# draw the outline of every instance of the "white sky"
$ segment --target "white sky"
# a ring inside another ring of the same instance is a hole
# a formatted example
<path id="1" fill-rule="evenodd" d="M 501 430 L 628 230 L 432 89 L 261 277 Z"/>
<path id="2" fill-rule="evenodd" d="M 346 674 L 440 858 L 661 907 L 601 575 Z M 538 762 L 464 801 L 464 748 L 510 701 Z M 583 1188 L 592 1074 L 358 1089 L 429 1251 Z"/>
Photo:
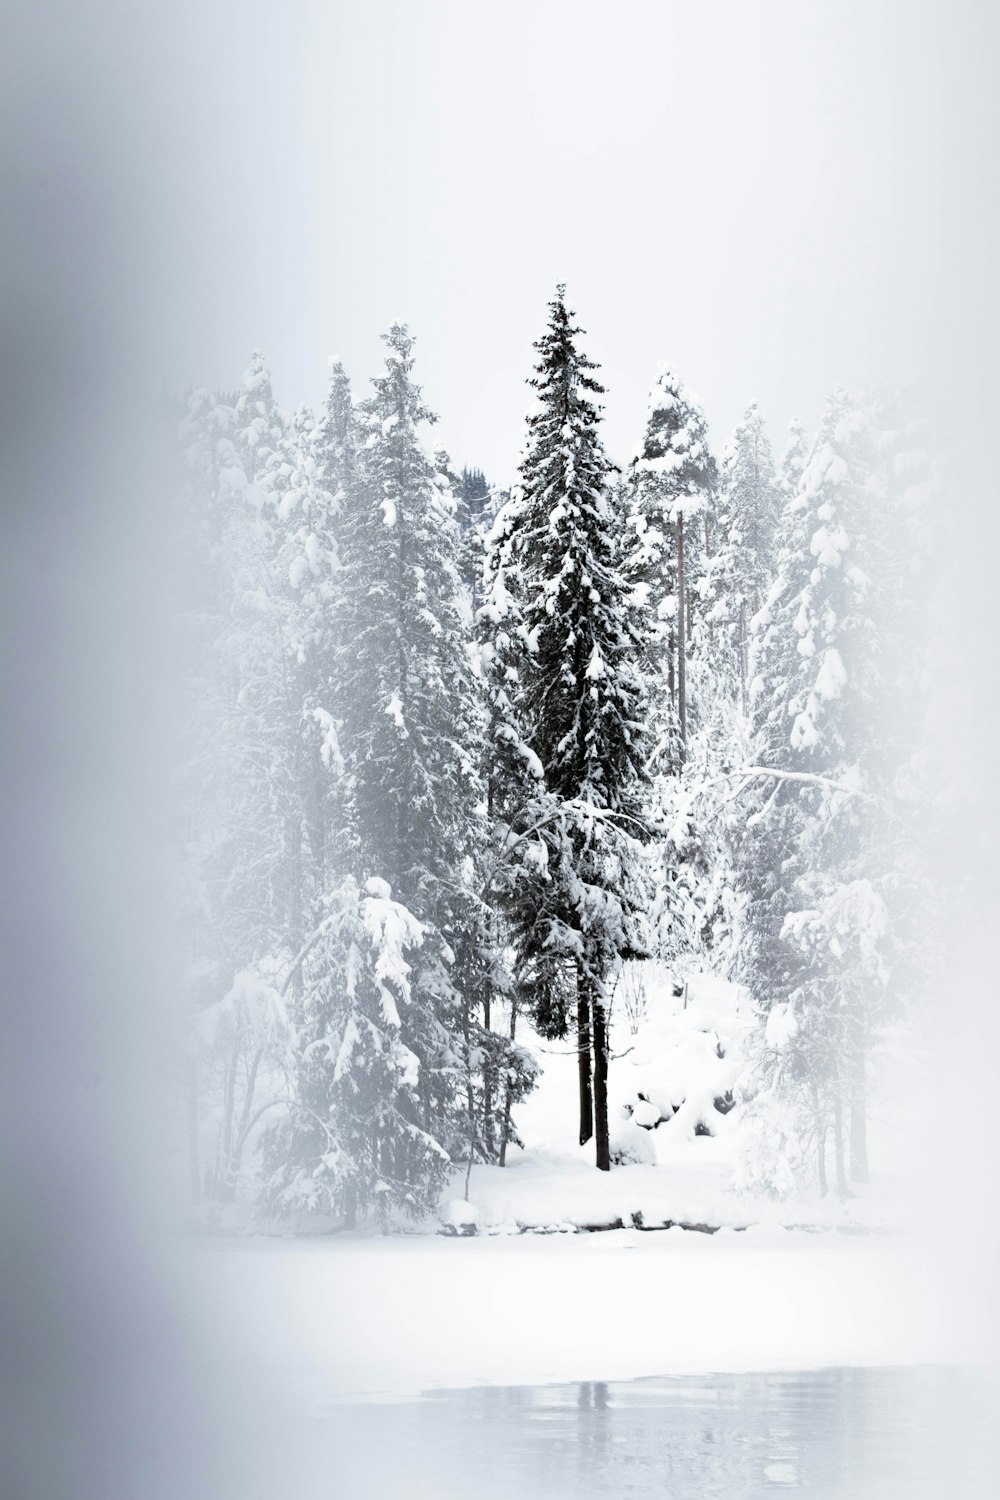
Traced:
<path id="1" fill-rule="evenodd" d="M 632 0 L 612 6 L 587 0 L 366 0 L 358 5 L 305 0 L 279 14 L 233 8 L 236 31 L 219 24 L 213 108 L 228 176 L 212 191 L 213 154 L 202 158 L 206 201 L 235 248 L 201 353 L 207 368 L 183 371 L 195 383 L 233 385 L 255 343 L 266 348 L 283 403 L 320 400 L 328 353 L 342 356 L 361 395 L 381 362 L 378 335 L 394 317 L 408 321 L 417 337 L 417 371 L 455 461 L 481 465 L 495 482 L 509 479 L 516 464 L 533 350 L 555 282 L 564 280 L 608 389 L 606 439 L 613 457 L 627 459 L 641 432 L 647 391 L 658 366 L 669 362 L 702 399 L 719 447 L 751 397 L 760 402 L 779 450 L 792 414 L 813 423 L 832 385 L 932 377 L 963 339 L 965 288 L 989 286 L 997 220 L 987 143 L 1000 8 L 978 0 L 701 0 Z"/>

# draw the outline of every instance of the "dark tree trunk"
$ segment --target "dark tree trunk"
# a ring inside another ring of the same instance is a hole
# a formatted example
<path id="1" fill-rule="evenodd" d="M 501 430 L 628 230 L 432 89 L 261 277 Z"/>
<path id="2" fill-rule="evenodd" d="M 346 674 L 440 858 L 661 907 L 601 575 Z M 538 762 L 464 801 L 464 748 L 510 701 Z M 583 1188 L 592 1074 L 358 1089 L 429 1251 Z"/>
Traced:
<path id="1" fill-rule="evenodd" d="M 610 1170 L 610 1150 L 609 1146 L 607 1085 L 608 1065 L 608 1036 L 607 1019 L 603 1000 L 595 995 L 593 1004 L 594 1096 L 594 1118 L 596 1145 L 596 1164 L 599 1170 Z"/>
<path id="2" fill-rule="evenodd" d="M 580 965 L 578 969 L 577 989 L 578 993 L 577 1020 L 578 1069 L 579 1083 L 579 1143 L 584 1146 L 594 1134 L 593 1099 L 591 1076 L 591 1024 L 590 1001 L 586 978 Z"/>
<path id="3" fill-rule="evenodd" d="M 501 1167 L 506 1166 L 506 1153 L 510 1132 L 512 1100 L 512 1090 L 509 1081 L 505 1089 L 505 1100 L 501 1131 L 498 1162 Z M 513 1042 L 515 1038 L 518 1009 L 516 993 L 511 998 L 510 1038 Z"/>
<path id="4" fill-rule="evenodd" d="M 676 522 L 677 587 L 677 700 L 680 746 L 680 759 L 684 759 L 687 737 L 686 659 L 687 643 L 685 562 L 685 543 L 683 515 L 678 515 Z"/>
<path id="5" fill-rule="evenodd" d="M 483 1147 L 491 1160 L 495 1153 L 494 1118 L 494 1092 L 493 1071 L 491 1063 L 487 1059 L 483 1068 Z M 484 1030 L 489 1032 L 491 1028 L 491 1002 L 488 987 L 483 997 L 483 1016 Z"/>
<path id="6" fill-rule="evenodd" d="M 672 629 L 669 634 L 667 658 L 668 664 L 668 690 L 672 708 L 676 708 L 677 691 L 676 686 L 676 632 Z"/>
<path id="7" fill-rule="evenodd" d="M 464 1197 L 467 1203 L 476 1139 L 474 1080 L 471 1062 L 471 1003 L 466 993 L 463 998 L 462 1022 L 466 1068 L 466 1095 L 468 1126 L 468 1139 L 467 1143 L 468 1155 Z"/>

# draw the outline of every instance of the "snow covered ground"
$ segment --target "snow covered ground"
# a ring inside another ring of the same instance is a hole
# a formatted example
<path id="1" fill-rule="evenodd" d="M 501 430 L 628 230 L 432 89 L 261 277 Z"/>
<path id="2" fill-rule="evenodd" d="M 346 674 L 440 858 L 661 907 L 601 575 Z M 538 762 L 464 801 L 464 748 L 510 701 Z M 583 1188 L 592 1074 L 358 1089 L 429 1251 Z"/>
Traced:
<path id="1" fill-rule="evenodd" d="M 903 1234 L 891 1213 L 894 1178 L 877 1168 L 870 1198 L 842 1205 L 834 1199 L 778 1203 L 738 1196 L 729 1184 L 740 1129 L 738 1109 L 710 1119 L 714 1137 L 696 1133 L 696 1126 L 736 1078 L 748 1022 L 735 990 L 701 981 L 684 1002 L 671 996 L 635 1032 L 619 1022 L 612 1073 L 613 1138 L 619 1148 L 647 1158 L 598 1174 L 589 1148 L 576 1146 L 576 1059 L 565 1044 L 533 1043 L 545 1071 L 541 1085 L 518 1115 L 524 1141 L 506 1168 L 474 1166 L 468 1205 L 442 1200 L 442 1220 L 475 1216 L 478 1235 L 447 1237 L 430 1224 L 400 1235 L 328 1235 L 202 1239 L 182 1251 L 212 1318 L 237 1335 L 247 1367 L 267 1370 L 278 1390 L 308 1403 L 347 1398 L 384 1398 L 455 1386 L 621 1379 L 676 1374 L 978 1361 L 997 1351 L 988 1316 L 995 1250 L 988 1231 L 972 1235 L 952 1226 L 939 1173 L 926 1157 L 920 1164 L 932 1192 Z M 570 1233 L 575 1227 L 638 1214 L 648 1226 L 674 1220 L 674 1229 Z M 895 1106 L 874 1111 L 876 1150 L 891 1158 L 888 1124 L 911 1128 Z M 666 1122 L 646 1131 L 627 1119 L 641 1095 Z M 839 1233 L 881 1218 L 896 1226 L 886 1233 Z M 680 1221 L 724 1226 L 713 1236 L 681 1229 Z M 450 1196 L 461 1196 L 464 1172 L 457 1170 Z M 565 1233 L 519 1233 L 519 1226 L 555 1230 Z M 956 1194 L 964 1193 L 951 1157 Z"/>
<path id="2" fill-rule="evenodd" d="M 266 1371 L 276 1390 L 307 1406 L 342 1399 L 385 1399 L 448 1387 L 620 1379 L 654 1375 L 989 1361 L 995 1354 L 996 1229 L 970 1189 L 983 1167 L 970 1151 L 963 1159 L 933 1122 L 925 1140 L 913 1134 L 927 1094 L 914 1084 L 912 1056 L 902 1057 L 912 1109 L 876 1091 L 873 1112 L 874 1183 L 846 1205 L 813 1197 L 781 1202 L 736 1194 L 730 1180 L 742 1129 L 739 1109 L 714 1109 L 738 1076 L 749 1019 L 734 988 L 703 980 L 692 983 L 686 1003 L 661 985 L 659 1003 L 633 1031 L 624 1014 L 614 1035 L 611 1092 L 613 1145 L 636 1159 L 599 1174 L 590 1147 L 576 1145 L 576 1060 L 568 1045 L 531 1040 L 545 1071 L 539 1087 L 517 1114 L 525 1148 L 512 1151 L 508 1168 L 473 1167 L 468 1206 L 461 1202 L 464 1168 L 442 1198 L 441 1221 L 474 1219 L 478 1234 L 447 1236 L 434 1221 L 395 1234 L 211 1237 L 186 1242 L 181 1252 L 208 1327 L 214 1320 L 249 1369 Z M 673 1228 L 571 1232 L 641 1213 L 646 1228 L 672 1220 Z M 634 1121 L 644 1103 L 661 1124 L 645 1130 Z M 722 1226 L 712 1235 L 681 1228 L 681 1222 Z M 695 1133 L 706 1117 L 714 1134 Z"/>
<path id="3" fill-rule="evenodd" d="M 534 1054 L 542 1071 L 538 1085 L 515 1112 L 523 1147 L 510 1149 L 506 1168 L 476 1164 L 471 1174 L 468 1206 L 456 1201 L 464 1195 L 465 1169 L 457 1170 L 440 1203 L 444 1222 L 472 1221 L 485 1233 L 517 1232 L 519 1228 L 568 1231 L 577 1227 L 639 1222 L 649 1229 L 668 1223 L 744 1228 L 750 1225 L 870 1228 L 891 1228 L 896 1221 L 892 1182 L 877 1172 L 875 1186 L 843 1204 L 833 1195 L 811 1194 L 781 1201 L 735 1188 L 748 1123 L 745 1108 L 731 1103 L 747 1064 L 746 1047 L 755 1023 L 749 1002 L 736 986 L 703 974 L 692 979 L 681 994 L 675 993 L 671 976 L 648 965 L 644 1013 L 638 1017 L 619 1006 L 612 1016 L 609 1116 L 614 1168 L 609 1174 L 595 1171 L 593 1144 L 578 1146 L 577 1064 L 572 1039 L 548 1043 L 524 1027 L 519 1038 Z"/>
<path id="4" fill-rule="evenodd" d="M 434 1388 L 630 1378 L 645 1375 L 970 1361 L 988 1357 L 988 1333 L 965 1306 L 961 1285 L 921 1245 L 888 1237 L 859 1238 L 764 1229 L 703 1236 L 676 1228 L 657 1235 L 628 1230 L 595 1235 L 440 1238 L 208 1240 L 194 1248 L 195 1276 L 206 1305 L 239 1339 L 245 1360 L 296 1402 L 411 1395 Z"/>
<path id="5" fill-rule="evenodd" d="M 734 987 L 703 979 L 685 1000 L 673 994 L 668 975 L 649 996 L 649 1011 L 634 1031 L 624 1014 L 613 1026 L 609 1092 L 610 1137 L 617 1162 L 611 1173 L 598 1173 L 594 1166 L 594 1145 L 577 1146 L 577 1066 L 572 1039 L 550 1043 L 523 1029 L 520 1039 L 541 1065 L 540 1083 L 515 1113 L 523 1147 L 508 1151 L 507 1167 L 474 1166 L 468 1197 L 480 1230 L 553 1229 L 631 1221 L 639 1213 L 646 1224 L 681 1223 L 748 1224 L 748 1212 L 729 1191 L 733 1153 L 732 1117 L 716 1112 L 713 1102 L 732 1089 L 742 1067 L 742 1040 L 749 1025 Z M 458 1173 L 442 1204 L 445 1218 L 463 1216 L 447 1202 L 463 1184 L 463 1173 Z M 716 1134 L 695 1134 L 705 1121 Z"/>

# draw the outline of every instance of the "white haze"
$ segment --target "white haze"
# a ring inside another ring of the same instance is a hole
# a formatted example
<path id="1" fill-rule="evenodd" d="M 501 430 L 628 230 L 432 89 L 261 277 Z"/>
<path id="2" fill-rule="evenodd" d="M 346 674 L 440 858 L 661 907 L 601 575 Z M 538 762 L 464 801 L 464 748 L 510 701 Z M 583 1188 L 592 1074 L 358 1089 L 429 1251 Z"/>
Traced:
<path id="1" fill-rule="evenodd" d="M 378 363 L 378 332 L 404 316 L 418 336 L 418 372 L 455 459 L 507 480 L 515 467 L 531 352 L 554 282 L 565 279 L 608 388 L 608 447 L 622 460 L 639 434 L 650 376 L 665 359 L 701 394 L 718 443 L 755 396 L 777 443 L 793 413 L 811 421 L 834 383 L 913 382 L 940 427 L 948 461 L 956 575 L 937 734 L 952 767 L 955 841 L 940 855 L 942 885 L 975 860 L 982 900 L 958 938 L 953 987 L 939 1000 L 952 1040 L 913 1149 L 917 1192 L 923 1151 L 954 1162 L 955 1200 L 937 1243 L 941 1280 L 963 1287 L 968 1319 L 996 1319 L 996 978 L 996 486 L 998 190 L 995 70 L 1000 14 L 991 0 L 752 4 L 412 3 L 265 5 L 257 0 L 184 0 L 163 8 L 37 2 L 12 6 L 0 66 L 3 377 L 4 921 L 4 1462 L 11 1496 L 92 1500 L 256 1493 L 251 1398 L 231 1356 L 225 1306 L 208 1311 L 158 1249 L 177 1170 L 170 1106 L 179 1064 L 161 837 L 175 691 L 166 664 L 166 508 L 174 474 L 155 406 L 162 384 L 234 387 L 254 345 L 266 349 L 284 402 L 318 399 L 329 351 L 341 355 L 360 391 Z"/>

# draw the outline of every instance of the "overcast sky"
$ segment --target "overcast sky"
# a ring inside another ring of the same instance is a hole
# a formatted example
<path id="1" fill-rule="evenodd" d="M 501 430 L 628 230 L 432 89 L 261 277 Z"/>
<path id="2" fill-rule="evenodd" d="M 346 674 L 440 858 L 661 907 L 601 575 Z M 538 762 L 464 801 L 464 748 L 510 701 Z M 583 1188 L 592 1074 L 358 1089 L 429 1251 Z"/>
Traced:
<path id="1" fill-rule="evenodd" d="M 946 357 L 962 286 L 986 282 L 996 222 L 986 143 L 998 21 L 989 4 L 930 0 L 755 0 L 755 4 L 637 0 L 612 7 L 589 0 L 367 0 L 363 5 L 308 0 L 272 12 L 223 4 L 195 23 L 207 90 L 193 90 L 192 149 L 212 232 L 230 241 L 229 285 L 201 288 L 207 320 L 192 351 L 206 367 L 182 372 L 196 383 L 233 382 L 254 343 L 264 345 L 286 404 L 319 398 L 327 354 L 343 357 L 361 393 L 380 362 L 378 335 L 393 317 L 408 320 L 417 338 L 418 371 L 455 459 L 508 479 L 516 462 L 532 352 L 554 284 L 564 279 L 608 389 L 606 438 L 613 457 L 627 458 L 639 436 L 651 376 L 666 361 L 699 393 L 720 443 L 752 396 L 759 400 L 780 444 L 792 414 L 811 422 L 833 384 L 920 378 Z"/>

